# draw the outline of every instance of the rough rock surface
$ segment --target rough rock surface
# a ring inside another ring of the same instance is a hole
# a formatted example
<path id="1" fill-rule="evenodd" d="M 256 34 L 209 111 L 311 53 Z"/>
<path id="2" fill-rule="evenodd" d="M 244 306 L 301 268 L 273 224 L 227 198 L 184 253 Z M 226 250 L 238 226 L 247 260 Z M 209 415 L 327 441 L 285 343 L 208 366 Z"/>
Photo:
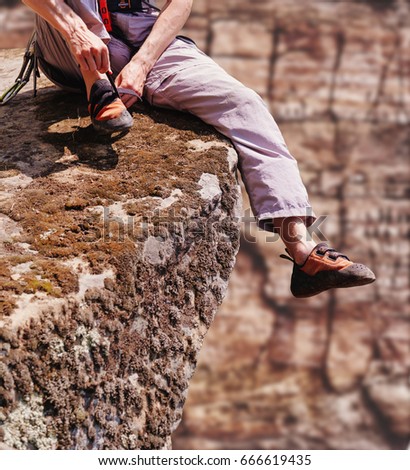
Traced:
<path id="1" fill-rule="evenodd" d="M 277 257 L 283 250 L 280 242 L 274 244 L 272 235 L 257 231 L 249 221 L 243 228 L 242 246 L 225 301 L 207 338 L 184 412 L 184 418 L 174 438 L 175 448 L 256 448 L 382 449 L 407 447 L 410 439 L 410 350 L 408 209 L 410 140 L 410 5 L 406 0 L 329 2 L 309 0 L 213 1 L 197 0 L 187 32 L 232 74 L 255 89 L 267 100 L 299 165 L 316 214 L 328 216 L 322 228 L 333 245 L 356 260 L 369 264 L 379 277 L 372 286 L 324 294 L 308 300 L 295 300 L 289 293 L 290 263 Z"/>
<path id="2" fill-rule="evenodd" d="M 235 176 L 236 152 L 212 130 L 191 116 L 139 107 L 134 114 L 136 124 L 130 133 L 117 140 L 97 138 L 90 128 L 84 99 L 45 87 L 41 89 L 37 99 L 32 100 L 30 90 L 25 91 L 9 105 L 0 109 L 1 141 L 0 166 L 0 296 L 1 329 L 0 418 L 2 447 L 21 449 L 169 449 L 171 434 L 179 423 L 188 387 L 204 337 L 224 296 L 239 244 L 240 191 Z M 0 61 L 9 71 L 0 78 L 1 89 L 9 81 L 17 64 L 14 59 L 17 51 L 2 51 Z"/>

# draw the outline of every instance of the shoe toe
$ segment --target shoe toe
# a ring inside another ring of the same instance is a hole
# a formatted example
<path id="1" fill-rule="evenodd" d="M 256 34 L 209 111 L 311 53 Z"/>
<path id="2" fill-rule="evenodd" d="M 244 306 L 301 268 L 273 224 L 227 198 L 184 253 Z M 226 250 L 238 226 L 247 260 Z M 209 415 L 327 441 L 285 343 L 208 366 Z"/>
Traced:
<path id="1" fill-rule="evenodd" d="M 362 286 L 373 283 L 376 279 L 375 274 L 366 266 L 362 264 L 354 263 L 341 270 L 322 271 L 313 276 L 309 276 L 296 267 L 293 271 L 291 283 L 291 291 L 294 296 L 298 298 L 309 297 L 313 296 L 332 288 L 344 288 Z"/>
<path id="2" fill-rule="evenodd" d="M 351 278 L 353 283 L 356 281 L 365 284 L 371 283 L 375 281 L 376 277 L 372 270 L 370 270 L 366 265 L 355 263 L 341 271 L 344 275 Z"/>
<path id="3" fill-rule="evenodd" d="M 115 132 L 127 131 L 132 127 L 133 123 L 133 119 L 130 113 L 126 109 L 116 118 L 104 121 L 97 120 L 92 118 L 92 123 L 95 130 L 100 134 L 109 134 Z"/>

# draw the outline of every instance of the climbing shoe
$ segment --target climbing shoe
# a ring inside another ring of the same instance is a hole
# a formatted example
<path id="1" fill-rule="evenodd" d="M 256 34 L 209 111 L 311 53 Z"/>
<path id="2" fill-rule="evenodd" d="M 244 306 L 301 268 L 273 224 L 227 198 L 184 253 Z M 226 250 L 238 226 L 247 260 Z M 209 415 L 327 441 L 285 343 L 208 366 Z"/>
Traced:
<path id="1" fill-rule="evenodd" d="M 294 296 L 298 298 L 310 297 L 332 288 L 343 288 L 366 285 L 374 282 L 376 278 L 373 272 L 363 264 L 352 263 L 346 255 L 342 254 L 331 248 L 325 243 L 319 243 L 312 251 L 306 260 L 303 265 L 298 265 L 293 259 L 285 255 L 280 256 L 294 263 L 293 271 L 291 281 L 291 291 Z"/>
<path id="2" fill-rule="evenodd" d="M 122 102 L 116 89 L 114 89 L 108 80 L 100 79 L 95 82 L 91 88 L 89 104 L 88 108 L 94 129 L 100 134 L 109 134 L 115 132 L 127 131 L 133 126 L 133 119 Z"/>

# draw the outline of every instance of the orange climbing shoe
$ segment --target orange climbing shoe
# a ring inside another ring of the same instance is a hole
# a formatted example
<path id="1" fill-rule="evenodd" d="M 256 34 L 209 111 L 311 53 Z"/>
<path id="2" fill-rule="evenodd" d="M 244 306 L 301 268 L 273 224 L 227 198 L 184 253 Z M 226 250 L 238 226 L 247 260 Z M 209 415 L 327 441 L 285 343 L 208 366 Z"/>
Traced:
<path id="1" fill-rule="evenodd" d="M 96 81 L 93 85 L 90 92 L 90 99 L 88 108 L 93 126 L 96 131 L 101 134 L 109 134 L 115 132 L 127 131 L 133 126 L 133 119 L 116 92 L 108 80 L 102 79 Z"/>
<path id="2" fill-rule="evenodd" d="M 343 288 L 361 286 L 374 282 L 376 278 L 373 272 L 365 265 L 352 262 L 346 255 L 342 254 L 331 248 L 325 243 L 319 243 L 312 251 L 303 265 L 296 264 L 294 260 L 288 256 L 282 254 L 281 257 L 292 261 L 294 265 L 291 281 L 291 291 L 294 296 L 298 298 L 310 297 L 332 288 Z"/>

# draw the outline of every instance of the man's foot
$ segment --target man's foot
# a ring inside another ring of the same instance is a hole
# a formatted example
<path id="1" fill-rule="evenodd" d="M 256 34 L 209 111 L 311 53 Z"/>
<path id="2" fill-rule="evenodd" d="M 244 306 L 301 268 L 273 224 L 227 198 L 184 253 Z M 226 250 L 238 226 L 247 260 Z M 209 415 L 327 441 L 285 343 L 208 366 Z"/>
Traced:
<path id="1" fill-rule="evenodd" d="M 291 281 L 291 291 L 294 296 L 298 298 L 310 297 L 332 288 L 343 288 L 366 285 L 374 282 L 376 278 L 373 272 L 363 264 L 354 263 L 346 256 L 329 247 L 326 243 L 320 243 L 315 247 L 302 265 L 297 265 L 293 259 L 285 255 L 281 255 L 281 257 L 292 261 L 294 265 Z"/>
<path id="2" fill-rule="evenodd" d="M 127 110 L 125 106 L 115 92 L 108 80 L 102 79 L 96 81 L 91 88 L 89 104 L 88 108 L 94 129 L 101 134 L 109 134 L 115 132 L 127 131 L 133 126 L 133 118 Z"/>

